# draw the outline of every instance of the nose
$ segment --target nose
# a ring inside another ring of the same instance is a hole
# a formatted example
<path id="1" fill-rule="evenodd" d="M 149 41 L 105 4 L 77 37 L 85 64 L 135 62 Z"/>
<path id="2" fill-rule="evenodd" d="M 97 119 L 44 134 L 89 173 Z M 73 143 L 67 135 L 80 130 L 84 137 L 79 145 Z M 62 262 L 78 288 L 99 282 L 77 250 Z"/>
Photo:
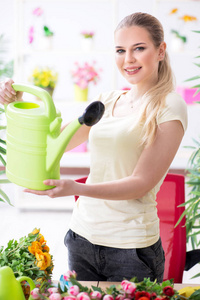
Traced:
<path id="1" fill-rule="evenodd" d="M 133 51 L 129 50 L 127 50 L 126 53 L 125 58 L 125 62 L 130 63 L 135 62 L 136 61 Z"/>

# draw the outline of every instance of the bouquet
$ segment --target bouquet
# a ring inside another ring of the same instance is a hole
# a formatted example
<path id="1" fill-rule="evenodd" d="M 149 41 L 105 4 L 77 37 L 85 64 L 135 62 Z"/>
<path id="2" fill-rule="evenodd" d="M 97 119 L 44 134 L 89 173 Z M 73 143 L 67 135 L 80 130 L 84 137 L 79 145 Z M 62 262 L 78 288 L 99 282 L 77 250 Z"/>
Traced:
<path id="1" fill-rule="evenodd" d="M 49 252 L 49 248 L 46 244 L 46 240 L 44 238 L 40 233 L 40 229 L 35 229 L 27 236 L 23 237 L 19 239 L 19 241 L 13 240 L 15 239 L 9 241 L 6 248 L 2 246 L 0 249 L 0 267 L 7 266 L 11 267 L 16 277 L 23 276 L 28 276 L 37 283 L 39 282 L 51 280 L 51 278 L 53 267 L 53 258 Z"/>
<path id="2" fill-rule="evenodd" d="M 94 64 L 90 64 L 86 62 L 81 66 L 78 62 L 77 63 L 76 61 L 74 70 L 71 71 L 71 73 L 74 83 L 80 87 L 82 89 L 83 89 L 87 88 L 90 82 L 93 82 L 95 85 L 99 79 L 99 75 L 97 70 L 94 68 L 95 62 L 92 63 Z"/>
<path id="3" fill-rule="evenodd" d="M 89 287 L 85 287 L 76 280 L 76 271 L 68 271 L 66 274 L 62 275 L 57 287 L 56 286 L 52 286 L 48 288 L 44 285 L 31 291 L 31 295 L 32 299 L 36 299 L 40 300 L 44 299 L 55 300 L 162 300 L 170 300 L 181 299 L 177 291 L 174 290 L 172 280 L 168 280 L 160 284 L 155 281 L 153 283 L 149 278 L 145 278 L 143 282 L 138 282 L 136 278 L 131 279 L 130 281 L 124 279 L 119 286 L 112 285 L 104 290 L 98 287 L 93 286 Z"/>
<path id="4" fill-rule="evenodd" d="M 38 67 L 34 69 L 29 79 L 29 81 L 30 81 L 36 86 L 44 88 L 49 88 L 54 89 L 57 83 L 58 77 L 58 73 L 53 70 L 52 71 L 49 67 L 39 68 Z"/>

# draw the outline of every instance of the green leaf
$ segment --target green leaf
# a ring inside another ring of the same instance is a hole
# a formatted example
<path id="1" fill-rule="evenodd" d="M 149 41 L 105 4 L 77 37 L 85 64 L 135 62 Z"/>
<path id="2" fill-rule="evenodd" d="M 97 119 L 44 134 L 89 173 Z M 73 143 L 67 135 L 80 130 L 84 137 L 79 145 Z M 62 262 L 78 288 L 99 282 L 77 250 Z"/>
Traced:
<path id="1" fill-rule="evenodd" d="M 6 199 L 5 200 L 9 205 L 13 206 L 10 201 L 9 197 L 5 194 L 6 193 L 2 191 L 4 190 L 0 189 L 0 195 L 4 198 L 2 199 Z"/>
<path id="2" fill-rule="evenodd" d="M 0 146 L 0 153 L 4 154 L 5 156 L 6 152 L 6 148 L 5 150 L 4 148 Z"/>
<path id="3" fill-rule="evenodd" d="M 0 139 L 0 143 L 2 143 L 6 145 L 6 141 L 2 139 Z"/>
<path id="4" fill-rule="evenodd" d="M 0 160 L 4 166 L 6 166 L 6 162 L 0 153 Z"/>
<path id="5" fill-rule="evenodd" d="M 186 80 L 185 81 L 185 82 L 190 81 L 191 81 L 195 80 L 200 79 L 200 75 L 196 75 L 198 76 L 195 76 Z"/>

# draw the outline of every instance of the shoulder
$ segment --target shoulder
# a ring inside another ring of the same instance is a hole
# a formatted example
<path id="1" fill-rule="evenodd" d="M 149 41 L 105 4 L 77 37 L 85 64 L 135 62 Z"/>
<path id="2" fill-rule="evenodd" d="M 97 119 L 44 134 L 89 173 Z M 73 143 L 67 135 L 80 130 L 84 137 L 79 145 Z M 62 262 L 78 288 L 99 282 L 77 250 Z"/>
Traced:
<path id="1" fill-rule="evenodd" d="M 169 93 L 166 98 L 166 106 L 172 108 L 173 110 L 177 110 L 181 109 L 187 112 L 187 105 L 185 101 L 181 96 L 181 95 L 174 91 L 170 93 Z"/>
<path id="2" fill-rule="evenodd" d="M 113 91 L 108 91 L 100 94 L 92 100 L 95 101 L 100 101 L 106 106 L 107 106 L 112 103 L 119 97 L 126 91 L 123 90 L 111 90 Z"/>
<path id="3" fill-rule="evenodd" d="M 161 123 L 172 120 L 179 120 L 182 124 L 185 131 L 187 127 L 188 116 L 187 118 L 187 106 L 184 100 L 179 94 L 174 91 L 173 91 L 166 96 L 166 103 L 164 109 L 162 110 L 160 115 L 158 119 L 158 123 Z"/>

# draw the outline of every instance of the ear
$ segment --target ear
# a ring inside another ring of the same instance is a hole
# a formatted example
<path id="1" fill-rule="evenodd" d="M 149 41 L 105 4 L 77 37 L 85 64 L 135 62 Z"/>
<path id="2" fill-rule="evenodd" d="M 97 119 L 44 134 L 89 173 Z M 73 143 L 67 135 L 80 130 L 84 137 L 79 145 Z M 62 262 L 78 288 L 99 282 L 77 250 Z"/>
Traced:
<path id="1" fill-rule="evenodd" d="M 159 47 L 158 57 L 159 61 L 162 61 L 164 59 L 166 48 L 166 43 L 164 42 L 162 42 Z"/>

